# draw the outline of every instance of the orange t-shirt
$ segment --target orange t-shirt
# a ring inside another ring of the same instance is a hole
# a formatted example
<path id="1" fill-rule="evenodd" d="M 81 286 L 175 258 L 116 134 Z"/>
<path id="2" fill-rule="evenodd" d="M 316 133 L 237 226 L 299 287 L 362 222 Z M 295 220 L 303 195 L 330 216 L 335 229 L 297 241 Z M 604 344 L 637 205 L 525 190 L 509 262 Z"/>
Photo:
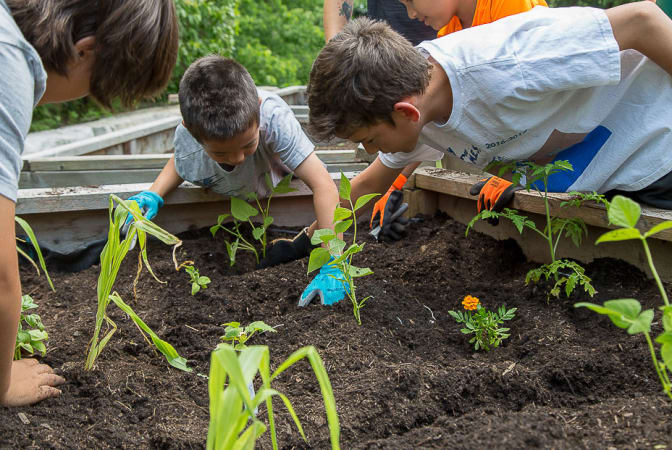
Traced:
<path id="1" fill-rule="evenodd" d="M 478 0 L 471 27 L 490 23 L 502 18 L 530 10 L 536 6 L 548 6 L 545 0 Z M 438 31 L 437 37 L 441 37 L 446 35 L 464 29 L 457 15 L 453 17 L 450 22 Z"/>

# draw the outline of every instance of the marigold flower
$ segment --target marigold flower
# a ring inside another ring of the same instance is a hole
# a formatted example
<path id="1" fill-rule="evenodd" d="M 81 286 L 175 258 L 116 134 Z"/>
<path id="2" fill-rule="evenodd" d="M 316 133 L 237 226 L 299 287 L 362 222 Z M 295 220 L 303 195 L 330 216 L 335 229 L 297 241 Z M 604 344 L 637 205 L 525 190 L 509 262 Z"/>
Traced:
<path id="1" fill-rule="evenodd" d="M 476 310 L 478 306 L 479 303 L 479 299 L 470 295 L 467 295 L 462 302 L 463 305 L 465 310 Z"/>

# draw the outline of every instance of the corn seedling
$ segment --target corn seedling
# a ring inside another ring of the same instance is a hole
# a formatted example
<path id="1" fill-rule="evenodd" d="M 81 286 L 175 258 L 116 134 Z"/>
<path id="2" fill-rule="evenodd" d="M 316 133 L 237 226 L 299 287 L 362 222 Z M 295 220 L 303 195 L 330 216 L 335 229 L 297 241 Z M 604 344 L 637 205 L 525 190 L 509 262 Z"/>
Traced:
<path id="1" fill-rule="evenodd" d="M 581 285 L 591 297 L 595 295 L 595 290 L 591 283 L 591 279 L 585 274 L 585 269 L 575 261 L 556 258 L 557 248 L 561 237 L 569 238 L 578 248 L 587 230 L 585 223 L 580 218 L 564 218 L 552 216 L 548 195 L 548 181 L 550 176 L 556 173 L 573 170 L 572 165 L 567 161 L 556 161 L 542 166 L 530 162 L 511 164 L 504 164 L 500 170 L 499 175 L 510 170 L 514 170 L 513 183 L 518 185 L 522 176 L 526 176 L 526 190 L 535 189 L 544 200 L 546 223 L 543 229 L 537 228 L 535 222 L 520 214 L 515 210 L 506 208 L 500 213 L 484 209 L 468 223 L 466 235 L 478 220 L 498 220 L 502 218 L 509 219 L 522 235 L 525 228 L 531 229 L 542 237 L 547 242 L 551 262 L 529 271 L 526 276 L 526 284 L 539 281 L 543 277 L 547 282 L 552 276 L 556 283 L 547 295 L 559 298 L 562 288 L 568 298 L 577 286 Z M 593 201 L 609 205 L 604 197 L 596 193 L 586 194 L 572 191 L 573 198 L 569 201 L 561 203 L 560 207 L 579 206 L 588 201 Z M 494 163 L 500 167 L 502 163 Z"/>
<path id="2" fill-rule="evenodd" d="M 205 276 L 200 276 L 199 270 L 192 264 L 187 264 L 183 266 L 185 270 L 190 277 L 191 289 L 191 295 L 193 296 L 201 290 L 206 289 L 208 285 L 211 281 L 209 277 Z"/>
<path id="3" fill-rule="evenodd" d="M 254 449 L 256 441 L 266 432 L 267 426 L 257 418 L 253 412 L 265 401 L 267 409 L 268 424 L 273 450 L 278 448 L 272 401 L 272 397 L 276 396 L 280 397 L 304 440 L 307 441 L 304 431 L 289 399 L 283 394 L 272 388 L 270 383 L 291 366 L 304 358 L 308 359 L 318 381 L 325 406 L 332 449 L 339 449 L 340 429 L 332 387 L 322 361 L 316 349 L 311 346 L 302 348 L 295 352 L 271 374 L 270 369 L 270 353 L 267 346 L 249 346 L 237 352 L 230 344 L 219 344 L 212 354 L 209 381 L 210 419 L 206 446 L 208 450 Z M 250 395 L 248 387 L 258 372 L 264 383 L 255 396 Z"/>
<path id="4" fill-rule="evenodd" d="M 662 386 L 664 392 L 672 401 L 672 384 L 669 377 L 672 372 L 672 309 L 666 292 L 653 262 L 652 256 L 646 239 L 657 233 L 672 228 L 672 221 L 665 221 L 658 224 L 643 234 L 635 227 L 641 215 L 641 208 L 635 201 L 622 196 L 615 196 L 612 200 L 608 213 L 610 223 L 621 228 L 607 232 L 599 237 L 596 243 L 613 242 L 635 239 L 639 239 L 643 245 L 649 266 L 661 295 L 664 304 L 658 308 L 662 311 L 663 333 L 656 337 L 655 342 L 660 344 L 660 360 L 657 354 L 651 336 L 651 327 L 655 314 L 653 309 L 642 311 L 642 307 L 639 301 L 635 299 L 619 299 L 607 301 L 602 305 L 583 302 L 575 304 L 575 307 L 586 307 L 599 314 L 607 315 L 617 327 L 625 329 L 629 335 L 643 334 L 647 342 L 654 367 Z"/>
<path id="5" fill-rule="evenodd" d="M 481 305 L 479 299 L 468 294 L 461 303 L 466 311 L 447 311 L 457 322 L 464 325 L 460 332 L 467 335 L 475 334 L 468 342 L 474 345 L 475 350 L 481 349 L 488 351 L 492 348 L 496 348 L 500 345 L 502 341 L 510 336 L 510 328 L 500 327 L 504 322 L 513 319 L 517 308 L 506 309 L 505 305 L 500 306 L 496 312 L 488 311 L 485 307 Z"/>
<path id="6" fill-rule="evenodd" d="M 317 247 L 311 251 L 308 267 L 308 273 L 318 269 L 327 264 L 337 267 L 343 275 L 343 279 L 331 276 L 343 284 L 349 298 L 353 305 L 353 313 L 359 325 L 361 325 L 361 319 L 360 310 L 371 296 L 368 296 L 361 300 L 357 299 L 354 279 L 373 274 L 372 270 L 368 268 L 361 268 L 354 266 L 352 262 L 354 255 L 363 250 L 364 244 L 357 244 L 357 223 L 356 212 L 374 198 L 380 195 L 376 193 L 364 195 L 358 198 L 354 206 L 351 197 L 351 184 L 347 177 L 342 172 L 339 188 L 339 195 L 342 201 L 348 203 L 350 208 L 339 207 L 335 209 L 333 223 L 335 229 L 320 229 L 315 231 L 311 239 L 313 245 L 323 244 L 327 247 Z M 351 245 L 345 250 L 346 242 L 337 236 L 346 231 L 353 226 L 353 239 Z"/>
<path id="7" fill-rule="evenodd" d="M 85 366 L 86 371 L 93 369 L 95 361 L 118 327 L 109 317 L 106 311 L 109 303 L 113 302 L 128 315 L 143 333 L 147 333 L 156 347 L 165 357 L 172 366 L 185 371 L 191 371 L 186 364 L 186 359 L 180 357 L 172 346 L 158 337 L 133 311 L 121 298 L 116 292 L 111 292 L 121 265 L 129 250 L 132 243 L 136 237 L 139 247 L 137 274 L 133 284 L 134 292 L 144 263 L 150 273 L 158 283 L 163 283 L 154 275 L 147 258 L 147 234 L 154 236 L 166 244 L 173 246 L 173 261 L 177 270 L 179 266 L 176 259 L 176 250 L 182 243 L 179 239 L 145 218 L 135 202 L 127 202 L 114 195 L 110 195 L 109 204 L 109 219 L 110 223 L 107 243 L 101 254 L 101 264 L 97 290 L 98 304 L 94 334 L 91 340 Z M 125 237 L 121 239 L 121 228 L 130 213 L 134 219 Z M 102 339 L 100 337 L 103 321 L 109 326 Z"/>
<path id="8" fill-rule="evenodd" d="M 252 252 L 255 256 L 258 265 L 260 260 L 258 251 L 255 245 L 244 238 L 240 230 L 240 224 L 246 222 L 251 226 L 253 238 L 261 244 L 261 257 L 265 259 L 267 243 L 267 231 L 274 220 L 269 213 L 272 195 L 292 192 L 296 190 L 290 187 L 292 173 L 286 176 L 274 187 L 270 176 L 266 172 L 265 181 L 270 192 L 264 207 L 256 193 L 247 193 L 247 199 L 256 203 L 257 209 L 246 201 L 235 197 L 231 197 L 231 214 L 218 215 L 217 224 L 210 228 L 213 238 L 221 228 L 235 238 L 233 242 L 225 241 L 231 266 L 235 265 L 235 258 L 238 250 L 244 250 Z M 261 215 L 261 223 L 258 227 L 253 223 L 252 218 Z M 222 224 L 232 216 L 233 225 L 228 227 Z"/>
<path id="9" fill-rule="evenodd" d="M 245 327 L 241 327 L 239 322 L 229 322 L 222 325 L 226 326 L 224 335 L 220 337 L 221 340 L 229 342 L 235 350 L 239 351 L 246 348 L 246 342 L 254 335 L 258 332 L 262 333 L 265 332 L 278 332 L 275 328 L 266 324 L 262 321 L 255 321 Z"/>
<path id="10" fill-rule="evenodd" d="M 51 289 L 55 292 L 55 289 L 52 281 L 46 268 L 46 264 L 36 237 L 34 232 L 27 221 L 15 215 L 15 221 L 24 231 L 28 237 L 25 241 L 17 237 L 17 241 L 24 243 L 29 243 L 33 246 L 34 253 L 32 257 L 18 245 L 16 247 L 18 253 L 29 261 L 36 270 L 39 277 L 40 269 L 40 266 L 44 272 Z M 35 261 L 33 256 L 37 256 L 39 263 L 39 268 Z"/>
<path id="11" fill-rule="evenodd" d="M 36 352 L 42 353 L 43 357 L 46 353 L 46 347 L 44 342 L 48 339 L 48 335 L 40 317 L 38 314 L 25 314 L 26 311 L 39 307 L 29 295 L 23 295 L 21 299 L 21 312 L 15 347 L 14 360 L 20 360 L 24 351 L 32 356 Z"/>

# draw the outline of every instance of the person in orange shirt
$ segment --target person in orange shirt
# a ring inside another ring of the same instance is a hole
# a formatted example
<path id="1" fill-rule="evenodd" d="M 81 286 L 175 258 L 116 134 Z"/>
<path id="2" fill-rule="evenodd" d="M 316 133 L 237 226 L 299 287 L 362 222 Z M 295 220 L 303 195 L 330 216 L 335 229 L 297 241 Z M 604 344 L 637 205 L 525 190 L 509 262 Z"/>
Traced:
<path id="1" fill-rule="evenodd" d="M 408 17 L 422 22 L 438 31 L 437 38 L 463 29 L 493 22 L 502 18 L 530 10 L 536 6 L 547 6 L 546 0 L 399 0 L 406 6 Z M 489 209 L 508 203 L 516 189 L 512 184 L 507 181 L 496 177 L 491 177 L 474 186 L 472 190 L 474 195 L 479 195 L 478 211 L 485 207 Z M 372 229 L 375 224 L 382 224 L 386 213 L 396 209 L 400 204 L 400 194 L 391 195 L 395 191 L 401 191 L 408 178 L 420 163 L 413 163 L 406 167 L 381 199 L 376 202 L 372 215 L 370 225 Z M 385 237 L 395 239 L 401 237 L 391 229 Z"/>

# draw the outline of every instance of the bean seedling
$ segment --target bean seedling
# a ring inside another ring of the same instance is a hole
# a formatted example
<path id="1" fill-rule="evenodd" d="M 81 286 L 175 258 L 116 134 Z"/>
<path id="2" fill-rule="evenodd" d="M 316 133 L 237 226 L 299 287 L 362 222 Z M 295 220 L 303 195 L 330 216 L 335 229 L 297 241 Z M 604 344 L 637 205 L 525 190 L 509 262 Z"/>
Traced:
<path id="1" fill-rule="evenodd" d="M 208 450 L 253 449 L 257 440 L 264 434 L 267 428 L 253 413 L 262 403 L 266 403 L 268 421 L 273 449 L 277 450 L 278 446 L 272 400 L 273 395 L 280 397 L 305 442 L 307 440 L 299 419 L 287 397 L 271 387 L 271 382 L 292 365 L 307 357 L 319 384 L 325 407 L 330 434 L 332 450 L 340 449 L 340 427 L 332 387 L 322 361 L 316 349 L 311 346 L 298 349 L 271 374 L 270 369 L 270 353 L 267 346 L 248 346 L 237 352 L 232 345 L 221 343 L 212 353 L 208 387 L 210 419 L 206 446 Z M 264 383 L 255 395 L 251 395 L 248 387 L 258 372 Z"/>
<path id="2" fill-rule="evenodd" d="M 651 253 L 646 239 L 658 233 L 672 228 L 672 221 L 665 221 L 658 224 L 643 234 L 635 227 L 641 215 L 641 208 L 635 201 L 622 196 L 615 196 L 612 200 L 608 213 L 609 221 L 620 228 L 608 232 L 599 237 L 596 243 L 613 242 L 635 239 L 639 239 L 643 245 L 649 266 L 663 301 L 663 305 L 659 308 L 662 312 L 662 323 L 664 331 L 655 339 L 656 343 L 661 344 L 659 360 L 651 336 L 651 327 L 655 314 L 653 308 L 642 311 L 642 307 L 639 301 L 635 299 L 622 299 L 610 300 L 601 305 L 584 302 L 577 303 L 574 307 L 586 307 L 599 314 L 607 315 L 616 326 L 626 330 L 629 335 L 644 334 L 647 342 L 654 367 L 662 386 L 664 392 L 672 400 L 672 384 L 669 377 L 672 372 L 672 308 L 662 282 L 654 265 Z"/>
<path id="3" fill-rule="evenodd" d="M 44 342 L 49 338 L 39 314 L 25 314 L 26 311 L 39 307 L 29 295 L 23 295 L 21 299 L 21 312 L 15 347 L 14 360 L 21 360 L 23 350 L 32 356 L 36 351 L 40 353 L 44 356 L 46 353 L 46 347 Z"/>
<path id="4" fill-rule="evenodd" d="M 186 359 L 182 358 L 170 344 L 160 339 L 121 298 L 117 292 L 111 292 L 119 270 L 136 236 L 140 251 L 138 255 L 138 270 L 133 285 L 134 293 L 144 262 L 144 265 L 157 282 L 162 283 L 154 274 L 147 258 L 147 234 L 154 236 L 166 244 L 173 246 L 173 260 L 176 270 L 180 269 L 176 259 L 176 249 L 182 244 L 181 240 L 159 227 L 154 223 L 144 218 L 136 202 L 127 202 L 114 195 L 110 195 L 109 204 L 109 223 L 108 240 L 101 254 L 100 272 L 97 289 L 98 303 L 94 333 L 90 344 L 85 366 L 86 371 L 93 369 L 95 361 L 118 327 L 109 317 L 106 311 L 109 303 L 113 302 L 126 313 L 141 331 L 148 334 L 156 347 L 166 358 L 170 365 L 184 371 L 191 371 L 186 364 Z M 121 228 L 130 213 L 134 219 L 125 237 L 121 240 Z M 108 330 L 104 336 L 100 338 L 103 322 L 107 322 Z M 117 208 L 113 207 L 116 201 Z"/>
<path id="5" fill-rule="evenodd" d="M 290 187 L 292 177 L 291 173 L 284 177 L 277 185 L 273 186 L 270 176 L 266 172 L 265 181 L 270 193 L 266 200 L 265 208 L 261 203 L 259 196 L 255 193 L 248 193 L 246 197 L 250 201 L 256 202 L 257 208 L 245 201 L 236 197 L 231 197 L 231 214 L 218 215 L 217 224 L 210 228 L 213 238 L 218 230 L 222 229 L 234 237 L 233 242 L 225 241 L 231 267 L 235 264 L 236 255 L 238 250 L 245 250 L 253 253 L 258 265 L 260 260 L 258 251 L 255 245 L 244 238 L 239 225 L 246 222 L 251 226 L 253 238 L 261 244 L 261 256 L 265 259 L 267 243 L 267 230 L 274 221 L 273 217 L 269 214 L 271 198 L 276 194 L 282 194 L 297 191 Z M 252 222 L 252 218 L 261 215 L 261 223 L 258 227 Z M 224 225 L 225 221 L 231 217 L 233 218 L 233 225 L 229 227 Z"/>
<path id="6" fill-rule="evenodd" d="M 326 244 L 326 248 L 318 247 L 311 251 L 308 267 L 308 273 L 318 269 L 326 264 L 337 267 L 343 275 L 343 279 L 331 276 L 343 284 L 347 294 L 353 305 L 353 313 L 359 325 L 361 325 L 361 319 L 360 310 L 371 296 L 368 296 L 361 300 L 357 299 L 354 279 L 373 274 L 372 270 L 368 268 L 361 268 L 354 266 L 352 262 L 354 255 L 363 250 L 364 244 L 357 244 L 357 223 L 356 212 L 374 198 L 380 195 L 376 193 L 364 195 L 358 198 L 353 206 L 351 196 L 351 184 L 347 177 L 342 172 L 339 188 L 339 195 L 341 199 L 349 204 L 350 208 L 339 207 L 335 210 L 333 219 L 334 229 L 320 229 L 315 231 L 311 239 L 312 245 Z M 346 242 L 340 239 L 337 235 L 346 231 L 353 226 L 353 239 L 351 245 L 345 250 Z"/>
<path id="7" fill-rule="evenodd" d="M 500 327 L 504 322 L 513 319 L 517 308 L 506 309 L 505 305 L 500 306 L 496 312 L 489 311 L 480 303 L 479 299 L 468 294 L 462 302 L 463 306 L 466 311 L 447 311 L 458 323 L 464 324 L 465 327 L 460 330 L 465 335 L 475 334 L 468 342 L 474 344 L 475 351 L 481 349 L 488 351 L 492 348 L 496 348 L 500 345 L 502 341 L 510 336 L 510 328 Z"/>
<path id="8" fill-rule="evenodd" d="M 191 289 L 191 295 L 193 296 L 201 290 L 206 289 L 208 285 L 211 281 L 209 277 L 205 276 L 200 276 L 199 270 L 192 264 L 185 264 L 184 269 L 190 277 Z"/>
<path id="9" fill-rule="evenodd" d="M 560 160 L 541 166 L 529 162 L 509 164 L 494 163 L 498 166 L 502 166 L 498 175 L 511 170 L 515 171 L 512 182 L 517 185 L 524 174 L 526 178 L 526 190 L 535 189 L 544 200 L 546 223 L 543 229 L 537 228 L 535 222 L 520 214 L 515 210 L 506 208 L 500 213 L 484 209 L 471 220 L 467 227 L 466 235 L 478 220 L 498 220 L 502 218 L 508 218 L 522 235 L 524 228 L 529 228 L 541 236 L 547 242 L 551 262 L 529 271 L 526 276 L 526 284 L 539 281 L 542 277 L 548 281 L 552 276 L 556 282 L 548 294 L 558 298 L 564 285 L 564 292 L 568 298 L 577 286 L 581 285 L 591 297 L 595 295 L 595 290 L 583 267 L 574 261 L 563 259 L 558 259 L 556 255 L 558 244 L 562 236 L 570 239 L 578 248 L 587 230 L 585 223 L 580 218 L 565 218 L 552 216 L 549 199 L 548 182 L 551 175 L 565 171 L 572 171 L 574 167 L 567 161 Z M 606 199 L 602 196 L 595 193 L 587 194 L 576 192 L 570 192 L 574 197 L 569 201 L 561 203 L 560 207 L 578 206 L 587 201 L 594 201 L 608 205 Z"/>

